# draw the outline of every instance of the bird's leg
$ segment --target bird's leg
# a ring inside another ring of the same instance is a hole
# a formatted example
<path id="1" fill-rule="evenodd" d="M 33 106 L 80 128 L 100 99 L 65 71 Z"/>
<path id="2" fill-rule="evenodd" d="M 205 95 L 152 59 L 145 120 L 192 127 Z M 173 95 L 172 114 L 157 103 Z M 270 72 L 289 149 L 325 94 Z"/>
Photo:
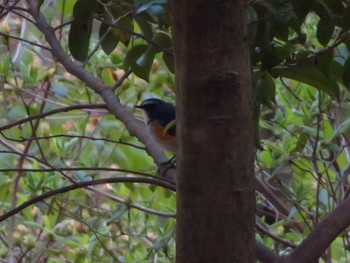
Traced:
<path id="1" fill-rule="evenodd" d="M 173 166 L 177 166 L 175 165 L 176 163 L 176 154 L 175 154 L 167 161 Z"/>
<path id="2" fill-rule="evenodd" d="M 160 164 L 164 169 L 162 172 L 161 176 L 164 177 L 166 173 L 169 169 L 175 168 L 176 167 L 175 163 L 176 165 L 176 155 L 173 155 L 172 158 L 171 158 L 167 161 Z"/>

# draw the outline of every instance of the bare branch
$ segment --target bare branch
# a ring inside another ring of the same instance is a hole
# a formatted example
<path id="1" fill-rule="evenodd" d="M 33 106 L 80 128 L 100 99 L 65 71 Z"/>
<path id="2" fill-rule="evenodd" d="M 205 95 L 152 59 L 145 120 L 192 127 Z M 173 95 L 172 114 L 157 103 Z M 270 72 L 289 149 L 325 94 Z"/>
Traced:
<path id="1" fill-rule="evenodd" d="M 275 253 L 271 250 L 265 247 L 261 242 L 257 241 L 256 240 L 255 245 L 256 250 L 255 252 L 256 258 L 260 261 L 264 263 L 278 263 L 280 259 L 280 257 Z"/>
<path id="2" fill-rule="evenodd" d="M 45 112 L 35 115 L 24 118 L 16 122 L 0 127 L 0 131 L 2 131 L 16 126 L 25 123 L 36 119 L 40 119 L 45 117 L 51 115 L 63 112 L 66 112 L 74 110 L 85 109 L 105 109 L 107 105 L 103 104 L 83 104 L 79 105 L 75 105 L 64 107 L 57 109 Z"/>
<path id="3" fill-rule="evenodd" d="M 145 176 L 150 177 L 156 177 L 146 173 L 125 169 L 106 167 L 77 167 L 53 168 L 49 168 L 38 169 L 32 168 L 6 168 L 0 169 L 0 172 L 45 172 L 66 171 L 100 171 L 119 172 L 130 173 L 132 174 Z M 160 178 L 162 177 L 158 177 L 156 178 Z"/>
<path id="4" fill-rule="evenodd" d="M 37 140 L 48 140 L 54 138 L 70 138 L 87 139 L 93 141 L 101 141 L 124 145 L 132 147 L 137 149 L 144 150 L 145 150 L 145 147 L 130 143 L 119 140 L 114 140 L 106 138 L 98 138 L 82 135 L 61 134 L 57 134 L 48 136 L 38 136 L 34 138 L 29 138 L 21 137 L 21 139 L 18 139 L 10 138 L 4 134 L 0 131 L 0 134 L 2 134 L 2 136 L 8 140 L 18 142 L 23 142 L 34 139 Z"/>
<path id="5" fill-rule="evenodd" d="M 42 201 L 50 197 L 60 194 L 68 192 L 74 190 L 91 186 L 112 183 L 141 183 L 153 185 L 163 187 L 169 190 L 174 191 L 176 190 L 175 186 L 170 182 L 164 180 L 160 180 L 157 178 L 148 178 L 126 177 L 120 177 L 116 178 L 109 178 L 80 182 L 75 183 L 68 186 L 53 190 L 31 199 L 0 216 L 0 222 L 1 222 L 14 215 L 18 213 L 24 209 L 34 204 Z"/>
<path id="6" fill-rule="evenodd" d="M 286 263 L 290 263 L 294 262 L 303 263 L 317 262 L 324 252 L 331 244 L 350 224 L 350 198 L 348 198 L 344 201 L 336 208 L 322 220 L 315 227 L 308 237 L 288 256 L 287 256 L 280 262 Z"/>
<path id="7" fill-rule="evenodd" d="M 7 34 L 3 32 L 0 32 L 0 36 L 4 36 L 3 37 L 15 39 L 19 41 L 27 43 L 31 45 L 39 47 L 46 50 L 51 51 L 51 49 L 45 46 L 39 44 L 32 41 L 27 40 L 19 37 Z"/>
<path id="8" fill-rule="evenodd" d="M 113 90 L 114 90 L 121 86 L 123 83 L 128 77 L 132 72 L 129 70 L 130 71 L 126 71 L 123 76 L 121 76 L 119 80 L 113 85 Z"/>
<path id="9" fill-rule="evenodd" d="M 277 242 L 278 242 L 285 246 L 293 248 L 294 248 L 298 247 L 293 243 L 286 239 L 284 239 L 272 233 L 267 229 L 261 225 L 257 222 L 256 223 L 256 228 L 263 234 L 269 237 Z"/>

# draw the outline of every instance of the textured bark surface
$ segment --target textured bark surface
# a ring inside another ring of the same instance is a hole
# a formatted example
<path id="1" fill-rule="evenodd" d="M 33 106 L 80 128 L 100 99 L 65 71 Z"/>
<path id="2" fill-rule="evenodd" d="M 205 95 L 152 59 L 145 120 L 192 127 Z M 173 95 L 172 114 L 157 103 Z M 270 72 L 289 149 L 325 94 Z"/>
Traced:
<path id="1" fill-rule="evenodd" d="M 252 93 L 250 78 L 249 56 L 246 36 L 245 5 L 244 1 L 229 1 L 175 0 L 172 5 L 177 87 L 177 133 L 179 144 L 177 155 L 177 168 L 178 178 L 177 193 L 178 197 L 177 218 L 177 263 L 195 262 L 226 263 L 254 262 L 254 188 L 253 159 L 254 153 L 253 142 Z"/>

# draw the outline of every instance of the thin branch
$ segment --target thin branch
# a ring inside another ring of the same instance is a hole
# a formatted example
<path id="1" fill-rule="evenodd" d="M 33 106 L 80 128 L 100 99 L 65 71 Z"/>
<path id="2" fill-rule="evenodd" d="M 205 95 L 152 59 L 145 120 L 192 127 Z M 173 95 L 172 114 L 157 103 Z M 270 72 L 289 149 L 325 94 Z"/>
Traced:
<path id="1" fill-rule="evenodd" d="M 73 19 L 68 21 L 67 21 L 63 23 L 62 23 L 59 25 L 53 28 L 54 31 L 61 29 L 64 27 L 73 23 L 73 21 L 76 21 Z"/>
<path id="2" fill-rule="evenodd" d="M 87 109 L 104 109 L 106 108 L 106 104 L 83 104 L 79 105 L 75 105 L 64 107 L 57 109 L 49 111 L 39 114 L 27 117 L 20 120 L 16 122 L 9 124 L 0 127 L 0 131 L 2 131 L 16 126 L 25 123 L 36 119 L 40 119 L 45 117 L 51 115 L 63 112 L 66 112 L 74 110 Z"/>
<path id="3" fill-rule="evenodd" d="M 176 218 L 176 214 L 174 213 L 168 213 L 164 212 L 149 208 L 144 207 L 140 205 L 134 203 L 130 203 L 128 200 L 126 203 L 125 199 L 114 196 L 102 190 L 94 188 L 88 188 L 88 189 L 100 194 L 102 194 L 107 197 L 119 203 L 121 203 L 130 207 L 146 213 L 155 215 L 168 218 L 168 217 L 175 218 Z"/>
<path id="4" fill-rule="evenodd" d="M 16 5 L 21 1 L 19 0 L 15 1 L 11 6 L 7 6 L 7 2 L 5 5 L 1 4 L 0 6 L 3 8 L 2 11 L 1 9 L 1 13 L 2 13 L 3 10 L 4 9 L 6 9 L 7 12 L 3 12 L 5 13 L 1 14 L 0 14 L 0 20 L 2 20 L 2 18 L 6 16 L 8 13 L 13 12 L 13 11 L 16 7 Z"/>
<path id="5" fill-rule="evenodd" d="M 32 45 L 35 46 L 39 47 L 46 50 L 51 51 L 51 49 L 47 47 L 40 44 L 35 43 L 35 42 L 24 39 L 16 36 L 10 35 L 6 33 L 0 31 L 0 36 L 2 36 L 8 38 L 19 40 L 19 41 L 27 43 Z"/>
<path id="6" fill-rule="evenodd" d="M 256 227 L 258 231 L 259 231 L 263 234 L 267 236 L 281 244 L 287 247 L 294 248 L 295 248 L 298 246 L 288 240 L 282 238 L 278 236 L 271 232 L 267 229 L 258 223 L 256 223 Z"/>
<path id="7" fill-rule="evenodd" d="M 256 250 L 255 252 L 256 258 L 260 261 L 264 263 L 278 263 L 280 259 L 280 257 L 275 253 L 271 250 L 265 247 L 261 242 L 256 240 L 255 242 L 255 246 Z"/>
<path id="8" fill-rule="evenodd" d="M 126 13 L 119 17 L 114 21 L 113 20 L 111 24 L 109 27 L 99 39 L 98 43 L 96 44 L 94 48 L 87 57 L 85 61 L 83 62 L 83 66 L 87 66 L 86 65 L 89 61 L 92 56 L 97 52 L 102 43 L 106 38 L 111 31 L 112 31 L 112 27 L 116 25 L 124 18 L 132 14 L 134 12 L 132 11 L 128 12 L 126 12 Z M 113 17 L 112 15 L 111 17 Z"/>
<path id="9" fill-rule="evenodd" d="M 64 213 L 64 216 L 71 218 L 79 222 L 89 228 L 89 229 L 93 234 L 95 237 L 99 242 L 102 248 L 109 254 L 112 259 L 113 257 L 113 262 L 120 262 L 115 256 L 111 250 L 107 248 L 105 244 L 100 238 L 100 236 L 106 236 L 106 235 L 100 232 L 92 226 L 86 221 L 76 216 L 76 213 L 72 213 L 68 211 L 62 213 Z M 61 209 L 58 209 L 53 206 L 51 208 L 61 215 L 62 212 L 60 211 L 66 208 L 62 206 L 63 205 L 55 201 L 56 205 Z M 44 201 L 42 202 L 48 206 L 51 206 Z"/>
<path id="10" fill-rule="evenodd" d="M 113 23 L 100 18 L 101 17 L 95 17 L 95 19 L 112 27 L 115 27 L 124 31 L 130 34 L 138 37 L 144 40 L 148 43 L 164 52 L 165 53 L 169 55 L 173 55 L 173 52 L 170 50 L 159 45 L 147 37 L 140 33 L 135 32 L 124 26 L 116 24 L 113 24 Z"/>
<path id="11" fill-rule="evenodd" d="M 53 167 L 55 168 L 45 168 L 41 169 L 31 168 L 4 168 L 0 169 L 0 172 L 41 172 L 45 173 L 49 172 L 68 171 L 101 171 L 116 172 L 129 173 L 137 175 L 145 176 L 150 177 L 156 177 L 147 173 L 141 172 L 125 169 L 116 168 L 104 167 L 73 167 L 57 168 Z M 162 177 L 158 177 L 156 178 L 160 178 Z"/>
<path id="12" fill-rule="evenodd" d="M 114 84 L 112 88 L 114 89 L 112 90 L 115 90 L 123 84 L 123 83 L 128 77 L 132 72 L 129 70 L 127 71 L 126 71 L 122 77 L 120 77 L 118 81 Z"/>
<path id="13" fill-rule="evenodd" d="M 316 215 L 315 222 L 317 225 L 319 218 L 319 207 L 320 203 L 319 198 L 322 177 L 322 173 L 320 173 L 317 163 L 318 158 L 317 157 L 318 150 L 318 146 L 320 138 L 321 119 L 322 115 L 321 98 L 322 94 L 319 90 L 318 93 L 318 102 L 317 123 L 316 134 L 312 155 L 312 160 L 313 168 L 317 176 L 316 198 Z"/>
<path id="14" fill-rule="evenodd" d="M 15 139 L 7 137 L 7 136 L 0 131 L 0 134 L 2 134 L 2 136 L 8 140 L 18 142 L 23 142 L 27 141 L 31 139 L 42 140 L 48 140 L 54 138 L 70 138 L 87 139 L 93 141 L 101 141 L 124 145 L 132 147 L 137 149 L 144 150 L 145 150 L 145 147 L 130 143 L 119 140 L 115 140 L 104 138 L 98 138 L 82 135 L 59 134 L 47 136 L 38 136 L 34 138 L 26 138 L 21 136 L 21 139 Z"/>
<path id="15" fill-rule="evenodd" d="M 282 77 L 279 77 L 279 79 L 283 85 L 292 95 L 297 101 L 302 102 L 302 101 L 296 93 L 287 85 Z"/>
<path id="16" fill-rule="evenodd" d="M 88 187 L 87 189 L 94 192 L 99 194 L 119 203 L 122 203 L 127 205 L 131 207 L 132 208 L 142 211 L 146 213 L 164 217 L 170 217 L 175 218 L 177 214 L 173 213 L 168 213 L 156 210 L 149 208 L 147 208 L 137 204 L 126 202 L 125 203 L 125 199 L 117 197 L 113 195 L 99 189 Z M 16 152 L 13 148 L 12 151 L 2 150 L 1 149 L 0 153 L 10 154 L 14 154 L 23 156 L 27 159 L 31 161 L 35 160 L 36 161 L 37 161 L 39 165 L 44 167 L 45 168 L 49 167 L 56 170 L 59 172 L 67 179 L 72 183 L 73 183 L 77 182 L 70 177 L 64 174 L 63 172 L 52 166 L 50 164 L 44 163 L 39 159 L 33 156 L 26 154 L 25 155 L 19 152 Z"/>
<path id="17" fill-rule="evenodd" d="M 60 168 L 56 168 L 51 165 L 48 163 L 44 162 L 40 159 L 36 157 L 25 153 L 19 152 L 13 151 L 15 150 L 10 151 L 4 150 L 0 150 L 0 153 L 17 155 L 23 158 L 32 162 L 34 161 L 38 162 L 39 166 L 43 167 L 43 169 L 47 169 L 49 168 L 55 171 L 60 173 L 62 176 L 73 183 L 74 181 L 71 177 L 63 173 L 63 172 Z M 20 168 L 16 168 L 17 171 Z M 5 147 L 8 147 L 6 144 Z M 0 141 L 2 144 L 3 142 Z"/>
<path id="18" fill-rule="evenodd" d="M 293 263 L 297 262 L 300 263 L 304 263 L 317 262 L 317 261 L 331 244 L 350 224 L 350 198 L 348 198 L 344 201 L 315 226 L 313 230 L 305 240 L 288 256 L 281 262 L 286 263 Z"/>
<path id="19" fill-rule="evenodd" d="M 160 180 L 155 178 L 149 178 L 127 177 L 119 177 L 115 178 L 107 178 L 75 183 L 68 186 L 53 190 L 45 193 L 39 196 L 33 198 L 29 200 L 9 211 L 0 216 L 0 223 L 5 220 L 14 215 L 20 212 L 26 208 L 34 204 L 42 201 L 50 197 L 60 194 L 68 192 L 74 190 L 91 186 L 104 184 L 115 183 L 139 183 L 148 184 L 152 185 L 159 186 L 172 191 L 176 191 L 175 185 L 171 183 L 164 180 Z"/>

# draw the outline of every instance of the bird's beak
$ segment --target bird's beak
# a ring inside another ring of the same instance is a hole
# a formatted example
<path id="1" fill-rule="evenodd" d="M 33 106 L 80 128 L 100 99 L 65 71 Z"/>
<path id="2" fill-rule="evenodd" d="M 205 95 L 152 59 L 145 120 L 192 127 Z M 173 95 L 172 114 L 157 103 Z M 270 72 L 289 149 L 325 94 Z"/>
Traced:
<path id="1" fill-rule="evenodd" d="M 141 105 L 137 105 L 133 107 L 140 109 L 141 109 L 145 108 Z"/>

